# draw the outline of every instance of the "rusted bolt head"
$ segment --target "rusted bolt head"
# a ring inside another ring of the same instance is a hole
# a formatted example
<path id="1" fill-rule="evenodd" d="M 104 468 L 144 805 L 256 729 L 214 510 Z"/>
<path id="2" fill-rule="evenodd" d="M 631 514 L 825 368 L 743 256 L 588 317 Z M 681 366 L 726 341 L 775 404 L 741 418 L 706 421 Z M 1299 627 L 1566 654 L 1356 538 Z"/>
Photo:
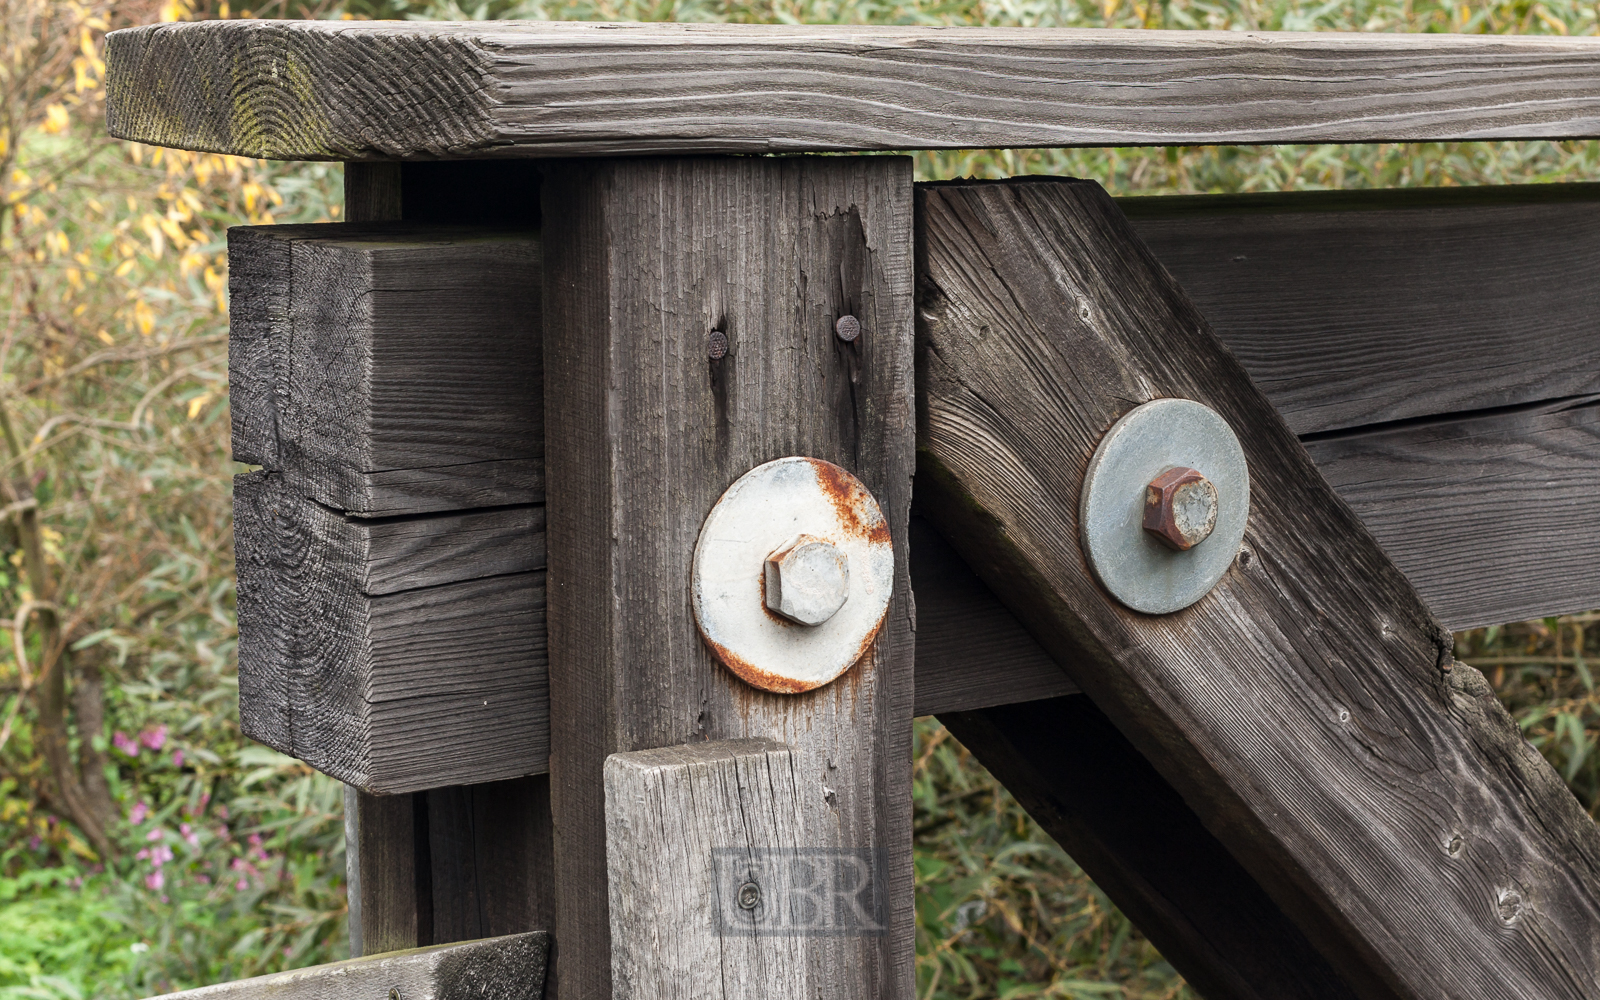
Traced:
<path id="1" fill-rule="evenodd" d="M 848 597 L 849 571 L 847 559 L 843 551 L 832 543 L 814 536 L 801 534 L 773 551 L 765 561 L 765 603 L 771 611 L 797 624 L 815 626 L 827 621 L 842 607 Z"/>
<path id="2" fill-rule="evenodd" d="M 1143 527 L 1169 548 L 1184 552 L 1205 540 L 1215 527 L 1218 514 L 1218 494 L 1215 486 L 1198 471 L 1190 468 L 1179 467 L 1168 470 L 1149 483 L 1147 488 Z"/>
<path id="3" fill-rule="evenodd" d="M 852 315 L 843 315 L 835 322 L 835 331 L 840 340 L 847 342 L 852 342 L 858 338 L 861 332 L 861 325 L 858 319 Z"/>

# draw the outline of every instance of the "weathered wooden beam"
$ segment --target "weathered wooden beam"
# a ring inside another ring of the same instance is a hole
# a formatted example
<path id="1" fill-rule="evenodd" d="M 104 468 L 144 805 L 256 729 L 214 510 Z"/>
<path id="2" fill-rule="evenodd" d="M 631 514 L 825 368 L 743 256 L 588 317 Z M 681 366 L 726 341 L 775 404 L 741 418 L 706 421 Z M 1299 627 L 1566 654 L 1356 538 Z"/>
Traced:
<path id="1" fill-rule="evenodd" d="M 260 471 L 236 477 L 234 496 L 236 564 L 239 579 L 241 723 L 244 733 L 366 791 L 393 793 L 543 772 L 548 753 L 544 631 L 543 507 L 527 506 L 377 521 L 340 515 L 302 497 L 285 474 Z"/>
<path id="2" fill-rule="evenodd" d="M 1600 608 L 1600 575 L 1595 564 L 1600 538 L 1600 401 L 1563 409 L 1562 405 L 1371 431 L 1309 441 L 1306 446 L 1319 471 L 1362 520 L 1436 615 L 1452 630 Z"/>
<path id="3" fill-rule="evenodd" d="M 544 984 L 551 942 L 547 932 L 538 931 L 412 950 L 389 952 L 318 966 L 167 994 L 183 1000 L 368 1000 L 385 997 L 418 1000 L 539 1000 L 545 995 Z"/>
<path id="4" fill-rule="evenodd" d="M 1357 995 L 1170 786 L 1086 696 L 1078 695 L 964 712 L 945 712 L 938 718 L 1141 930 L 1205 1000 L 1347 1000 Z"/>
<path id="5" fill-rule="evenodd" d="M 542 773 L 505 781 L 438 788 L 410 794 L 378 796 L 346 786 L 346 831 L 352 955 L 548 928 L 555 921 L 548 777 Z M 351 222 L 411 221 L 537 226 L 537 175 L 527 163 L 501 162 L 488 171 L 475 164 L 346 164 L 346 213 Z M 527 718 L 507 721 L 510 728 L 522 727 L 523 739 L 532 746 L 546 745 L 548 718 L 533 705 Z M 526 551 L 527 538 L 505 538 L 511 551 Z M 542 645 L 542 622 L 528 626 Z M 393 531 L 407 522 L 398 519 L 384 523 Z M 546 762 L 534 760 L 529 769 L 543 772 Z M 366 580 L 371 570 L 356 569 L 354 576 Z M 496 512 L 465 512 L 465 519 Z M 452 534 L 433 538 L 459 540 Z"/>
<path id="6" fill-rule="evenodd" d="M 1096 184 L 1043 180 L 927 186 L 919 190 L 919 507 L 1154 766 L 1362 997 L 1582 997 L 1600 976 L 1600 833 L 1549 765 L 1527 744 L 1478 671 L 1452 661 L 1450 638 L 1358 520 L 1316 471 L 1304 449 Z M 1194 398 L 1215 409 L 1239 433 L 1250 466 L 1252 511 L 1241 557 L 1215 591 L 1190 608 L 1165 617 L 1130 613 L 1100 590 L 1079 549 L 1077 497 L 1089 458 L 1104 431 L 1134 404 L 1159 396 Z"/>
<path id="7" fill-rule="evenodd" d="M 230 369 L 236 460 L 290 473 L 305 495 L 340 512 L 376 517 L 542 501 L 543 485 L 538 237 L 534 234 L 376 222 L 230 229 L 231 306 Z"/>
<path id="8" fill-rule="evenodd" d="M 798 795 L 824 801 L 831 820 L 809 848 L 871 851 L 888 933 L 827 936 L 813 942 L 829 995 L 909 997 L 914 989 L 910 799 L 912 620 L 905 542 L 913 460 L 911 341 L 911 170 L 906 158 L 608 160 L 560 164 L 545 176 L 547 428 L 552 790 L 559 900 L 557 979 L 562 996 L 606 996 L 611 979 L 602 765 L 612 753 L 716 739 L 766 737 L 791 747 Z M 727 487 L 758 464 L 795 454 L 843 465 L 866 484 L 884 510 L 895 551 L 894 595 L 882 630 L 866 655 L 834 683 L 798 695 L 755 690 L 714 659 L 698 635 L 689 600 L 692 557 L 703 520 Z M 834 324 L 845 313 L 859 317 L 863 333 L 851 344 L 834 337 Z M 719 359 L 707 352 L 711 330 L 724 332 L 730 349 Z"/>
<path id="9" fill-rule="evenodd" d="M 613 998 L 623 1000 L 678 996 L 795 1000 L 836 993 L 838 985 L 819 940 L 851 929 L 882 932 L 882 915 L 873 893 L 870 853 L 814 848 L 830 818 L 827 802 L 803 788 L 791 749 L 766 739 L 712 741 L 611 755 L 605 762 L 606 851 L 608 856 Z M 871 995 L 858 987 L 843 995 Z"/>
<path id="10" fill-rule="evenodd" d="M 1119 199 L 1135 231 L 1174 278 L 1297 434 L 1320 434 L 1371 425 L 1600 395 L 1600 184 L 1540 185 Z"/>
<path id="11" fill-rule="evenodd" d="M 1074 694 L 1080 689 L 924 518 L 913 516 L 910 525 L 911 577 L 917 612 L 917 647 L 914 700 L 916 716 L 934 715 Z"/>
<path id="12" fill-rule="evenodd" d="M 846 151 L 934 148 L 1159 145 L 1587 137 L 1600 134 L 1600 46 L 1593 39 L 1507 36 L 681 24 L 478 23 L 230 21 L 152 25 L 109 35 L 108 129 L 113 136 L 161 145 L 281 159 L 421 159 L 705 152 Z"/>

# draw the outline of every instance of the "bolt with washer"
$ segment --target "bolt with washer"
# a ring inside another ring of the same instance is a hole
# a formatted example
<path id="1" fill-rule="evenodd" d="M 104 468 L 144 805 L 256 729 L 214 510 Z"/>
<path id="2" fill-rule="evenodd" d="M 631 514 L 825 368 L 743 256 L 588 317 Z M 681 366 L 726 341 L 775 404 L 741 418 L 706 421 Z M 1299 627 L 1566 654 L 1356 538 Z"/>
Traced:
<path id="1" fill-rule="evenodd" d="M 788 620 L 804 626 L 817 626 L 829 620 L 847 601 L 849 590 L 849 568 L 846 554 L 832 542 L 801 533 L 768 555 L 764 563 L 765 583 L 765 602 L 768 609 Z"/>
<path id="2" fill-rule="evenodd" d="M 1177 467 L 1162 473 L 1147 485 L 1143 527 L 1167 547 L 1176 551 L 1185 551 L 1203 542 L 1215 528 L 1218 514 L 1218 494 L 1214 485 L 1196 469 Z"/>

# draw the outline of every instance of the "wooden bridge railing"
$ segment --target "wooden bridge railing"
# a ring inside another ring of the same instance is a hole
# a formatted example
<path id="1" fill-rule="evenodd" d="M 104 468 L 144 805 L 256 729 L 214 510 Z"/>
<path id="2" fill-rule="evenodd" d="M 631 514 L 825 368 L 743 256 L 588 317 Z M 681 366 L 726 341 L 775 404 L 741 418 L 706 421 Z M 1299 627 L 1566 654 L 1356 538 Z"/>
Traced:
<path id="1" fill-rule="evenodd" d="M 112 34 L 110 129 L 125 138 L 247 155 L 345 159 L 349 224 L 234 230 L 232 380 L 236 458 L 263 467 L 237 480 L 241 712 L 248 733 L 351 783 L 353 942 L 365 952 L 549 929 L 556 944 L 549 993 L 567 996 L 911 996 L 910 720 L 936 712 L 1208 997 L 1581 997 L 1600 983 L 1600 834 L 1471 668 L 1452 661 L 1448 629 L 1600 606 L 1600 489 L 1599 188 L 1583 186 L 1112 201 L 1093 183 L 1042 179 L 915 186 L 900 157 L 628 156 L 1037 145 L 1579 137 L 1600 134 L 1600 44 L 1582 39 L 646 25 L 230 22 L 157 26 Z M 760 691 L 720 664 L 698 633 L 690 597 L 696 537 L 718 496 L 755 465 L 791 454 L 826 459 L 858 476 L 883 509 L 895 559 L 894 595 L 878 639 L 840 679 L 803 694 Z M 1210 595 L 1171 615 L 1130 612 L 1100 587 L 1080 551 L 1079 496 L 1088 462 L 1110 425 L 1140 402 L 1170 396 L 1206 403 L 1237 433 L 1250 466 L 1250 516 L 1239 556 Z"/>

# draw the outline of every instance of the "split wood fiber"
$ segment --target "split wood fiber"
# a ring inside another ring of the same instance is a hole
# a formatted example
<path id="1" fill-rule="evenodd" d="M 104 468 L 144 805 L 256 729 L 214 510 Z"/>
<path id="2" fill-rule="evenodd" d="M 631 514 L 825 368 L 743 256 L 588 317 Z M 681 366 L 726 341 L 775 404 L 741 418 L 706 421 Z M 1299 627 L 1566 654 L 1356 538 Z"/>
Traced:
<path id="1" fill-rule="evenodd" d="M 346 785 L 346 831 L 352 955 L 550 928 L 554 918 L 548 777 L 538 774 L 503 781 L 442 787 L 406 794 L 377 796 Z M 468 161 L 443 164 L 345 164 L 346 213 L 352 222 L 397 221 L 536 227 L 538 179 L 530 164 L 512 161 L 485 164 Z M 496 557 L 475 543 L 475 531 L 428 535 L 429 566 Z M 537 712 L 507 725 L 530 745 L 544 745 L 548 720 Z M 507 645 L 533 640 L 543 647 L 542 619 L 526 623 L 526 633 Z M 490 521 L 506 511 L 466 511 L 458 515 L 462 521 Z M 543 542 L 510 536 L 501 538 L 513 553 Z M 437 549 L 441 542 L 463 546 L 455 560 Z M 387 531 L 408 530 L 405 518 L 383 522 Z M 447 741 L 435 747 L 447 760 L 451 749 Z M 536 394 L 531 404 L 542 416 L 542 401 Z M 439 519 L 416 515 L 420 525 Z M 513 397 L 508 405 L 528 405 Z"/>
<path id="2" fill-rule="evenodd" d="M 1206 1000 L 1352 1000 L 1357 995 L 1157 772 L 1085 695 L 940 714 L 940 720 L 1141 929 L 1167 959 Z"/>
<path id="3" fill-rule="evenodd" d="M 447 24 L 306 21 L 228 21 L 150 25 L 108 35 L 108 128 L 113 136 L 160 145 L 281 159 L 399 159 L 952 148 L 1353 142 L 1585 137 L 1600 134 L 1600 45 L 1594 39 L 1502 36 L 908 27 L 510 22 Z"/>
<path id="4" fill-rule="evenodd" d="M 754 928 L 791 914 L 773 912 L 816 899 L 788 899 L 781 869 L 804 858 L 829 810 L 821 797 L 802 795 L 791 750 L 769 740 L 712 741 L 609 756 L 604 771 L 614 1000 L 652 1000 L 659 997 L 714 996 L 734 1000 L 800 1000 L 830 993 L 827 977 L 812 983 L 807 976 L 825 970 L 809 954 L 820 938 L 802 934 L 756 933 Z"/>
<path id="5" fill-rule="evenodd" d="M 371 1000 L 398 996 L 408 1000 L 539 1000 L 545 995 L 544 983 L 550 950 L 550 935 L 544 931 L 526 933 L 405 951 L 396 951 L 168 994 L 183 1000 Z"/>
<path id="6" fill-rule="evenodd" d="M 1451 638 L 1346 504 L 1329 488 L 1303 447 L 1097 184 L 1038 180 L 934 185 L 919 188 L 919 508 L 1174 788 L 1358 994 L 1365 997 L 1448 998 L 1587 997 L 1600 977 L 1600 832 L 1473 669 L 1451 660 Z M 1195 605 L 1169 616 L 1144 616 L 1120 607 L 1093 580 L 1080 551 L 1077 516 L 1082 477 L 1100 436 L 1130 408 L 1156 397 L 1189 397 L 1214 408 L 1239 434 L 1252 472 L 1251 519 L 1241 555 L 1217 588 Z"/>
<path id="7" fill-rule="evenodd" d="M 579 160 L 550 167 L 544 185 L 545 284 L 552 787 L 559 903 L 557 983 L 562 996 L 605 996 L 611 990 L 603 763 L 610 754 L 709 740 L 760 737 L 791 747 L 797 796 L 824 805 L 828 821 L 810 849 L 879 851 L 875 874 L 888 932 L 817 937 L 808 948 L 807 979 L 831 996 L 909 998 L 914 990 L 910 789 L 912 614 L 907 568 L 907 525 L 914 454 L 911 288 L 911 165 L 906 157 Z M 730 484 L 760 463 L 797 454 L 840 464 L 867 485 L 884 512 L 895 547 L 894 596 L 881 632 L 867 654 L 835 682 L 791 696 L 756 691 L 714 660 L 698 635 L 689 600 L 692 556 L 703 519 Z M 834 323 L 846 313 L 858 317 L 864 333 L 850 344 L 833 336 Z M 730 350 L 716 361 L 707 354 L 711 330 L 724 331 Z"/>

